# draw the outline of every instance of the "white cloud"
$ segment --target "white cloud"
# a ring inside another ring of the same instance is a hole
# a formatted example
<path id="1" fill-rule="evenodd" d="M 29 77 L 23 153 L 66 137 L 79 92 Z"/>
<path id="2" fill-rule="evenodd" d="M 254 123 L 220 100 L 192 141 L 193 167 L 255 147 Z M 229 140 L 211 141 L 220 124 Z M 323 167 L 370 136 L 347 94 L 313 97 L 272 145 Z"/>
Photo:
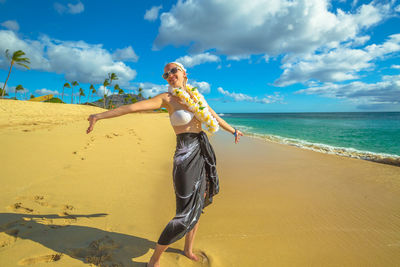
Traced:
<path id="1" fill-rule="evenodd" d="M 400 12 L 400 5 L 397 5 L 394 10 L 397 12 Z"/>
<path id="2" fill-rule="evenodd" d="M 31 63 L 29 65 L 31 69 L 49 70 L 50 66 L 48 60 L 44 56 L 44 44 L 39 41 L 26 39 L 22 41 L 14 32 L 5 30 L 0 30 L 0 51 L 10 50 L 10 54 L 18 50 L 21 50 L 25 52 Z M 10 62 L 4 58 L 4 53 L 0 53 L 0 68 L 7 69 L 9 66 Z M 17 68 L 22 68 L 17 65 L 14 66 Z"/>
<path id="3" fill-rule="evenodd" d="M 161 23 L 158 35 L 154 43 L 156 49 L 170 44 L 178 46 L 192 44 L 192 51 L 197 53 L 212 49 L 229 56 L 243 56 L 255 54 L 266 54 L 272 56 L 288 53 L 310 53 L 322 47 L 337 47 L 340 43 L 356 39 L 365 29 L 382 21 L 391 15 L 391 4 L 380 4 L 373 1 L 367 5 L 361 5 L 352 13 L 347 13 L 339 9 L 331 11 L 331 6 L 329 0 L 252 0 L 251 2 L 239 0 L 192 0 L 190 1 L 180 1 L 167 12 L 160 14 Z"/>
<path id="4" fill-rule="evenodd" d="M 304 55 L 301 57 L 285 57 L 282 67 L 284 70 L 283 74 L 273 83 L 277 86 L 286 86 L 297 83 L 304 83 L 308 81 L 313 80 L 324 82 L 335 82 L 355 79 L 359 78 L 357 72 L 364 70 L 373 69 L 374 65 L 374 60 L 388 56 L 396 52 L 400 51 L 400 34 L 390 35 L 389 39 L 380 45 L 373 44 L 361 49 L 341 48 L 333 49 L 324 53 L 317 53 L 310 55 Z"/>
<path id="5" fill-rule="evenodd" d="M 117 49 L 112 55 L 114 60 L 128 61 L 133 62 L 137 62 L 139 57 L 136 54 L 131 46 L 128 46 L 128 47 L 121 49 Z"/>
<path id="6" fill-rule="evenodd" d="M 47 95 L 51 94 L 56 95 L 61 95 L 61 93 L 60 93 L 56 90 L 51 90 L 45 88 L 41 89 L 35 90 L 35 94 L 43 95 Z"/>
<path id="7" fill-rule="evenodd" d="M 66 13 L 73 14 L 78 14 L 83 12 L 84 11 L 84 7 L 83 3 L 79 1 L 78 3 L 74 4 L 68 3 L 66 6 L 58 2 L 54 3 L 54 7 L 56 11 L 60 14 Z"/>
<path id="8" fill-rule="evenodd" d="M 47 37 L 43 37 L 39 40 L 21 39 L 11 31 L 0 31 L 0 51 L 11 48 L 15 50 L 23 50 L 31 61 L 30 65 L 31 69 L 53 72 L 64 74 L 66 79 L 70 81 L 76 80 L 82 83 L 89 83 L 98 84 L 103 82 L 108 73 L 115 72 L 119 78 L 118 82 L 120 85 L 127 84 L 136 77 L 136 71 L 127 66 L 123 62 L 114 60 L 112 54 L 103 48 L 101 44 L 94 45 L 81 41 L 64 41 L 51 39 Z M 9 62 L 3 58 L 0 62 L 0 68 L 7 69 L 9 66 Z M 0 54 L 0 58 L 5 56 Z"/>
<path id="9" fill-rule="evenodd" d="M 211 93 L 210 92 L 210 87 L 209 83 L 208 83 L 204 81 L 200 82 L 194 81 L 190 80 L 192 81 L 189 81 L 190 85 L 194 86 L 192 87 L 197 87 L 200 93 L 205 94 Z"/>
<path id="10" fill-rule="evenodd" d="M 137 95 L 138 91 L 138 88 L 142 88 L 142 95 L 146 98 L 150 97 L 149 96 L 153 97 L 159 94 L 163 93 L 168 92 L 168 84 L 163 84 L 161 85 L 148 82 L 143 82 L 135 84 L 131 87 L 128 86 L 127 89 L 133 89 Z M 206 82 L 197 82 L 193 80 L 189 80 L 189 84 L 198 88 L 199 91 L 204 94 L 208 93 L 210 90 L 210 85 Z"/>
<path id="11" fill-rule="evenodd" d="M 1 27 L 2 26 L 8 29 L 16 32 L 19 31 L 19 27 L 20 29 L 18 22 L 14 20 L 8 20 L 1 23 Z"/>
<path id="12" fill-rule="evenodd" d="M 184 65 L 185 68 L 189 68 L 208 62 L 216 62 L 220 61 L 220 58 L 207 52 L 208 53 L 204 53 L 191 56 L 186 55 L 186 56 L 176 59 L 176 61 Z"/>
<path id="13" fill-rule="evenodd" d="M 146 11 L 145 16 L 144 14 L 144 19 L 150 21 L 155 21 L 158 17 L 159 10 L 162 9 L 162 5 L 158 6 L 153 6 L 151 9 L 147 10 Z"/>
<path id="14" fill-rule="evenodd" d="M 309 88 L 297 91 L 296 93 L 312 95 L 320 95 L 325 97 L 334 98 L 345 99 L 361 105 L 369 105 L 368 108 L 372 105 L 379 105 L 380 108 L 383 105 L 396 105 L 400 104 L 400 75 L 394 75 L 392 76 L 383 76 L 382 81 L 375 83 L 366 83 L 358 81 L 345 84 L 341 84 L 327 83 L 321 86 L 309 87 Z"/>
<path id="15" fill-rule="evenodd" d="M 112 95 L 112 88 L 110 87 L 105 88 L 102 84 L 96 91 L 97 96 L 102 97 L 103 97 L 105 93 L 108 96 Z"/>
<path id="16" fill-rule="evenodd" d="M 78 3 L 74 5 L 69 3 L 67 4 L 68 8 L 68 12 L 72 14 L 76 14 L 80 13 L 84 11 L 84 5 L 80 2 L 78 2 Z"/>
<path id="17" fill-rule="evenodd" d="M 239 61 L 246 59 L 250 59 L 250 56 L 248 55 L 236 55 L 234 56 L 228 56 L 227 58 L 228 60 Z M 269 56 L 265 55 L 264 58 L 268 57 Z"/>
<path id="18" fill-rule="evenodd" d="M 136 76 L 136 71 L 130 68 L 120 61 L 114 61 L 111 54 L 100 45 L 91 45 L 81 41 L 76 42 L 66 41 L 55 41 L 47 40 L 47 53 L 50 63 L 52 71 L 65 74 L 65 78 L 68 80 L 77 80 L 84 83 L 102 83 L 109 72 L 110 73 L 115 72 L 119 78 L 118 83 L 125 84 Z"/>
<path id="19" fill-rule="evenodd" d="M 396 52 L 400 51 L 400 34 L 394 34 L 389 36 L 389 40 L 380 45 L 377 45 L 373 44 L 366 47 L 365 50 L 371 55 L 375 58 L 383 57 L 394 52 Z"/>
<path id="20" fill-rule="evenodd" d="M 168 85 L 160 85 L 147 82 L 143 83 L 139 83 L 138 88 L 142 88 L 143 89 L 142 94 L 145 98 L 148 98 L 149 96 L 154 97 L 154 96 L 168 91 Z"/>
<path id="21" fill-rule="evenodd" d="M 276 91 L 274 95 L 267 96 L 263 98 L 259 99 L 258 97 L 254 97 L 241 93 L 230 92 L 226 90 L 225 90 L 221 87 L 220 86 L 217 90 L 222 94 L 229 97 L 234 99 L 234 101 L 242 101 L 253 102 L 257 103 L 268 104 L 276 102 L 279 102 L 283 100 L 283 97 L 278 94 L 280 93 Z"/>
<path id="22" fill-rule="evenodd" d="M 391 68 L 396 69 L 400 69 L 400 65 L 391 65 Z"/>

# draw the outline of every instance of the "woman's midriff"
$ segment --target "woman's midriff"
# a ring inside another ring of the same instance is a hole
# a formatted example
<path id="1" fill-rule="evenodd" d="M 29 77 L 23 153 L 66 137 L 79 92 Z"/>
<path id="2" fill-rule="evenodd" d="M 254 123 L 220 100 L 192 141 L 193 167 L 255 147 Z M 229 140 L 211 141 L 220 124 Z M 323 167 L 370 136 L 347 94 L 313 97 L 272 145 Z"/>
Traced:
<path id="1" fill-rule="evenodd" d="M 201 124 L 194 116 L 193 118 L 188 124 L 180 126 L 173 126 L 173 128 L 175 132 L 175 134 L 190 132 L 198 133 L 202 131 Z"/>

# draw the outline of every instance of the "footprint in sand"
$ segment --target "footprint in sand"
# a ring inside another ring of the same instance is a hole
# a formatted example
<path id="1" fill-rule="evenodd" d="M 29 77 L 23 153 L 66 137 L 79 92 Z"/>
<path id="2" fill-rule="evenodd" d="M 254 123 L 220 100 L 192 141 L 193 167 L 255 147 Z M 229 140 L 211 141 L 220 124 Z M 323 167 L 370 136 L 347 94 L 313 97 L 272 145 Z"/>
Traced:
<path id="1" fill-rule="evenodd" d="M 78 248 L 70 249 L 71 254 L 74 257 L 83 259 L 84 262 L 98 266 L 123 266 L 121 262 L 116 262 L 113 258 L 113 251 L 121 247 L 118 244 L 108 236 L 105 236 L 102 238 L 91 242 L 87 248 Z"/>
<path id="2" fill-rule="evenodd" d="M 10 206 L 9 207 L 15 211 L 26 213 L 32 213 L 34 210 L 30 208 L 24 207 L 23 207 L 21 202 L 17 202 L 19 203 L 16 203 Z"/>
<path id="3" fill-rule="evenodd" d="M 48 203 L 44 200 L 45 198 L 46 197 L 42 196 L 37 195 L 33 197 L 35 203 L 36 203 L 42 206 L 47 207 L 48 205 Z"/>
<path id="4" fill-rule="evenodd" d="M 59 216 L 64 218 L 65 225 L 68 225 L 77 221 L 77 218 L 69 213 L 70 211 L 74 210 L 74 207 L 71 205 L 66 204 L 66 205 L 63 206 L 63 211 L 57 214 L 59 215 Z"/>
<path id="5" fill-rule="evenodd" d="M 41 256 L 28 258 L 23 259 L 18 262 L 19 265 L 23 265 L 23 266 L 35 264 L 40 263 L 46 263 L 59 261 L 62 257 L 63 255 L 62 253 L 59 253 L 55 254 L 45 255 Z"/>
<path id="6" fill-rule="evenodd" d="M 19 230 L 17 229 L 8 229 L 10 230 L 6 230 L 4 233 L 0 233 L 0 249 L 11 245 L 16 242 L 18 238 Z"/>
<path id="7" fill-rule="evenodd" d="M 209 266 L 209 264 L 210 262 L 208 257 L 205 252 L 201 251 L 194 251 L 196 255 L 200 257 L 200 261 L 198 262 L 200 262 L 202 266 Z"/>
<path id="8" fill-rule="evenodd" d="M 71 211 L 75 208 L 71 205 L 66 204 L 68 205 L 64 205 L 63 209 L 66 210 L 70 210 Z"/>
<path id="9" fill-rule="evenodd" d="M 14 243 L 15 243 L 15 239 L 9 236 L 4 236 L 0 235 L 0 249 L 3 248 L 10 246 Z"/>
<path id="10" fill-rule="evenodd" d="M 135 133 L 134 129 L 128 129 L 128 133 L 133 135 L 136 136 L 136 131 Z"/>

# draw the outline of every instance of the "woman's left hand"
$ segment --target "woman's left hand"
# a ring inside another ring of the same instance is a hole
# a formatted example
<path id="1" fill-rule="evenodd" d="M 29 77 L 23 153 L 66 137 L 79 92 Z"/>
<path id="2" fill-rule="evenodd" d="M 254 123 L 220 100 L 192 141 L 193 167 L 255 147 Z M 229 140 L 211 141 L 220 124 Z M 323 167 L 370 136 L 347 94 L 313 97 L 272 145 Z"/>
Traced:
<path id="1" fill-rule="evenodd" d="M 240 138 L 240 136 L 243 136 L 243 133 L 241 131 L 237 130 L 236 129 L 236 134 L 234 134 L 235 138 L 235 144 L 239 142 Z"/>

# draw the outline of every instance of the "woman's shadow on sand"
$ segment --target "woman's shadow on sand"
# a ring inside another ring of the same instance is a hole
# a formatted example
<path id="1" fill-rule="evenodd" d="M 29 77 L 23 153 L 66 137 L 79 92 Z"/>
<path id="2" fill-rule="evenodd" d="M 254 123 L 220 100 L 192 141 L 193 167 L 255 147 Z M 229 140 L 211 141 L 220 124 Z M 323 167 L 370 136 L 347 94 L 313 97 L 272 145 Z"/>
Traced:
<path id="1" fill-rule="evenodd" d="M 155 247 L 156 243 L 147 239 L 143 238 L 119 233 L 111 232 L 85 226 L 70 225 L 80 218 L 93 218 L 106 216 L 108 214 L 99 214 L 77 215 L 60 216 L 55 214 L 41 215 L 10 213 L 0 213 L 0 247 L 4 248 L 21 239 L 28 239 L 39 243 L 55 251 L 53 255 L 45 255 L 37 257 L 26 255 L 17 263 L 21 265 L 28 265 L 41 262 L 46 262 L 62 260 L 64 254 L 81 261 L 85 263 L 90 263 L 99 266 L 145 266 L 145 262 L 137 262 L 133 259 L 146 254 L 150 249 Z M 184 254 L 181 250 L 170 248 L 166 252 Z"/>

